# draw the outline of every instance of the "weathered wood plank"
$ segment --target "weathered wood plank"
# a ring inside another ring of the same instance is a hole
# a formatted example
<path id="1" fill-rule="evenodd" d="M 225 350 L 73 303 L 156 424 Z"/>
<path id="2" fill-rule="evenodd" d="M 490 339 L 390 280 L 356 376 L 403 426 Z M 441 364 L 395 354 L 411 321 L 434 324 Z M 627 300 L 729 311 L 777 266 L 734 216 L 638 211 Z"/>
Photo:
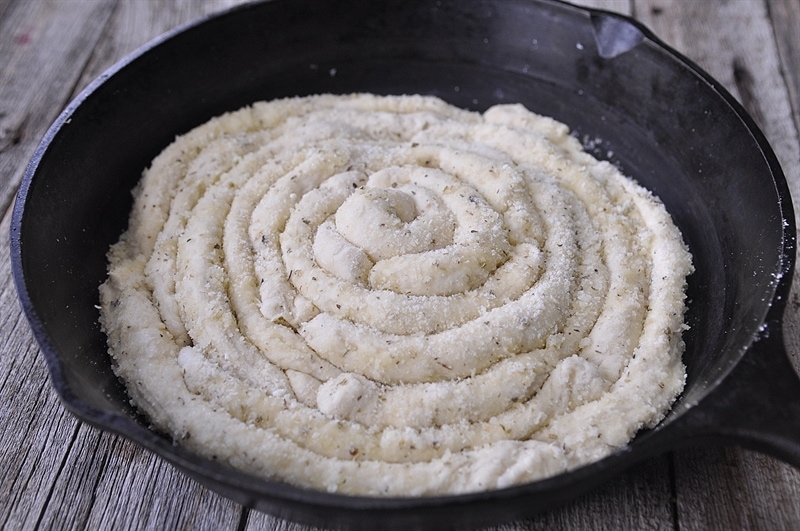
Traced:
<path id="1" fill-rule="evenodd" d="M 152 455 L 119 438 L 80 424 L 62 408 L 50 387 L 43 364 L 19 309 L 11 280 L 7 238 L 0 245 L 0 337 L 4 342 L 0 367 L 3 378 L 0 388 L 1 433 L 5 433 L 0 458 L 7 465 L 0 474 L 0 528 L 31 528 L 39 524 L 47 528 L 153 528 L 236 529 L 242 514 L 242 508 L 204 489 Z M 3 71 L 0 75 L 0 105 L 15 110 L 0 116 L 2 127 L 16 116 L 26 126 L 4 136 L 13 140 L 0 145 L 3 189 L 12 190 L 21 176 L 22 168 L 12 172 L 11 164 L 27 159 L 51 120 L 82 87 L 113 62 L 147 40 L 173 26 L 234 2 L 228 0 L 204 2 L 124 2 L 117 7 L 107 1 L 81 2 L 66 8 L 73 16 L 90 19 L 83 27 L 63 15 L 61 6 L 33 0 L 17 13 L 10 13 L 2 22 L 22 35 L 16 55 L 4 55 L 0 43 Z M 62 48 L 72 41 L 72 51 L 63 55 L 73 57 L 62 66 L 46 63 L 42 66 L 39 55 Z M 25 93 L 27 83 L 49 86 L 48 81 L 36 79 L 37 61 L 54 87 L 35 98 Z M 10 209 L 2 227 L 2 234 L 8 234 Z M 45 41 L 30 49 L 23 46 L 40 40 Z M 52 31 L 56 18 L 63 31 Z M 27 400 L 15 403 L 13 398 L 22 396 Z"/>
<path id="2" fill-rule="evenodd" d="M 54 486 L 47 509 L 42 515 L 41 523 L 44 528 L 77 529 L 190 529 L 211 531 L 237 528 L 242 512 L 239 507 L 199 486 L 196 482 L 179 473 L 149 452 L 119 437 L 99 431 L 84 424 L 80 426 L 63 466 L 64 473 L 60 474 Z"/>
<path id="3" fill-rule="evenodd" d="M 774 34 L 783 75 L 789 94 L 796 129 L 800 130 L 800 3 L 796 0 L 770 0 L 767 5 L 769 12 L 769 16 Z"/>
<path id="4" fill-rule="evenodd" d="M 633 0 L 574 0 L 570 3 L 580 6 L 591 8 L 601 9 L 629 16 L 632 15 L 633 4 Z"/>
<path id="5" fill-rule="evenodd" d="M 777 46 L 768 17 L 766 2 L 747 1 L 747 9 L 742 9 L 741 2 L 690 3 L 677 0 L 637 0 L 636 11 L 639 17 L 669 44 L 686 54 L 719 81 L 741 102 L 765 133 L 784 169 L 793 197 L 800 198 L 800 155 L 796 123 L 792 119 L 789 91 L 779 63 Z M 676 473 L 678 525 L 686 529 L 729 528 L 769 529 L 794 528 L 800 521 L 800 506 L 797 502 L 800 485 L 800 471 L 765 456 L 736 449 L 698 449 L 679 452 L 676 456 Z M 787 343 L 796 357 L 798 344 L 797 305 L 790 305 L 787 314 Z"/>
<path id="6" fill-rule="evenodd" d="M 106 28 L 102 39 L 98 44 L 77 86 L 78 91 L 115 63 L 151 40 L 172 29 L 206 15 L 248 2 L 248 0 L 146 0 L 121 0 Z"/>
<path id="7" fill-rule="evenodd" d="M 0 19 L 0 132 L 0 213 L 7 208 L 20 181 L 26 164 L 43 134 L 65 104 L 117 0 L 99 0 L 83 2 L 68 2 L 28 0 L 8 3 Z"/>
<path id="8" fill-rule="evenodd" d="M 795 128 L 800 138 L 800 30 L 800 3 L 796 0 L 770 0 L 767 5 L 781 65 L 781 72 L 784 78 L 789 96 Z M 785 332 L 784 336 L 789 356 L 796 371 L 800 374 L 800 277 L 800 273 L 796 273 L 792 291 L 784 320 Z M 793 187 L 792 192 L 795 210 L 800 217 L 800 198 Z M 796 168 L 800 167 L 800 159 L 789 160 L 783 163 Z"/>
<path id="9" fill-rule="evenodd" d="M 11 278 L 8 239 L 0 240 L 0 359 L 0 431 L 3 443 L 0 447 L 0 517 L 0 528 L 7 529 L 33 528 L 49 501 L 50 488 L 63 463 L 70 444 L 76 433 L 78 422 L 66 413 L 51 387 L 44 364 L 21 312 Z M 8 234 L 10 223 L 10 209 L 0 225 L 0 234 Z"/>
<path id="10" fill-rule="evenodd" d="M 797 471 L 778 461 L 756 453 L 731 449 L 720 451 L 705 449 L 698 449 L 680 452 L 678 501 L 680 528 L 688 530 L 721 529 L 759 530 L 796 529 L 800 519 L 800 484 L 797 480 Z"/>
<path id="11" fill-rule="evenodd" d="M 787 90 L 795 128 L 799 137 L 800 135 L 800 3 L 796 0 L 770 0 L 767 4 L 769 18 L 774 34 L 782 74 Z M 786 329 L 785 338 L 788 352 L 796 371 L 800 372 L 800 280 L 795 280 L 784 323 Z M 782 163 L 789 179 L 793 179 L 800 166 L 800 158 L 789 152 Z M 797 193 L 797 187 L 792 187 L 792 194 L 796 212 L 800 212 L 800 197 Z"/>
<path id="12" fill-rule="evenodd" d="M 4 19 L 5 13 L 11 4 L 13 0 L 0 0 L 0 20 Z"/>

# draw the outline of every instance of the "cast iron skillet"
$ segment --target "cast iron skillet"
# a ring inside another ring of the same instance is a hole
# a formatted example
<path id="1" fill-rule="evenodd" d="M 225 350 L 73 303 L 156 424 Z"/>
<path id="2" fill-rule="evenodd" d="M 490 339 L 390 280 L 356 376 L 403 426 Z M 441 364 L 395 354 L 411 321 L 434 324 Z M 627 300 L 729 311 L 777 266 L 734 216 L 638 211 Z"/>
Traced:
<path id="1" fill-rule="evenodd" d="M 552 0 L 389 1 L 317 2 L 310 0 L 277 0 L 243 6 L 182 28 L 144 47 L 92 83 L 56 120 L 30 162 L 13 213 L 11 235 L 13 270 L 22 305 L 49 366 L 52 382 L 68 409 L 83 420 L 138 442 L 205 485 L 245 505 L 310 524 L 388 528 L 478 526 L 530 515 L 585 492 L 640 460 L 692 443 L 738 444 L 763 451 L 800 467 L 800 383 L 784 352 L 781 321 L 795 262 L 795 221 L 788 189 L 775 155 L 752 120 L 719 84 L 633 20 L 603 12 L 581 9 Z M 690 279 L 686 361 L 689 376 L 686 391 L 660 426 L 636 437 L 628 449 L 596 463 L 553 478 L 503 490 L 450 497 L 382 499 L 333 495 L 261 480 L 193 456 L 147 428 L 146 422 L 132 411 L 112 370 L 97 320 L 97 287 L 105 276 L 105 251 L 124 229 L 131 201 L 129 192 L 147 163 L 177 135 L 215 115 L 260 99 L 325 92 L 355 92 L 435 94 L 459 106 L 479 110 L 497 102 L 517 102 L 569 124 L 599 158 L 608 158 L 661 197 L 680 227 L 694 255 L 696 272 Z"/>

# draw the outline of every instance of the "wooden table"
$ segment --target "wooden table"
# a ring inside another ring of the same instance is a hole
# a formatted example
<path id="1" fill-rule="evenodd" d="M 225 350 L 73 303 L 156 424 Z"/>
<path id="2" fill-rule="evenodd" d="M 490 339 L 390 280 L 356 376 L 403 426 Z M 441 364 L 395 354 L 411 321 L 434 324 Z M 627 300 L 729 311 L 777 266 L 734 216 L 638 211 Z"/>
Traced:
<path id="1" fill-rule="evenodd" d="M 83 424 L 66 412 L 51 388 L 44 364 L 18 304 L 10 272 L 8 234 L 14 195 L 28 161 L 49 124 L 82 87 L 117 60 L 160 33 L 202 15 L 236 4 L 242 0 L 0 0 L 0 234 L 0 484 L 0 529 L 68 528 L 117 529 L 207 529 L 212 530 L 307 529 L 242 507 L 204 489 L 139 447 Z M 689 449 L 651 460 L 611 481 L 603 488 L 542 516 L 499 527 L 504 530 L 553 529 L 800 529 L 800 471 L 771 458 L 741 449 Z M 585 4 L 633 15 L 668 43 L 705 68 L 743 103 L 767 135 L 782 163 L 795 199 L 800 191 L 800 0 L 581 0 Z M 799 296 L 794 294 L 788 306 L 786 341 L 797 368 L 800 355 Z"/>

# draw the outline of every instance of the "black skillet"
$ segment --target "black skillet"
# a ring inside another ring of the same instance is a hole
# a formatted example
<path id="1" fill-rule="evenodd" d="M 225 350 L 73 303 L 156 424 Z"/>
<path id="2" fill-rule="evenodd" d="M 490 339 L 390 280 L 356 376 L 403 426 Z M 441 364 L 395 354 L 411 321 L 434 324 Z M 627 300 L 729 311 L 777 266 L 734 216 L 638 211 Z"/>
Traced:
<path id="1" fill-rule="evenodd" d="M 800 382 L 786 357 L 781 322 L 795 260 L 795 222 L 789 192 L 776 157 L 750 117 L 718 83 L 629 18 L 574 7 L 552 0 L 434 0 L 349 1 L 278 0 L 243 6 L 182 28 L 142 48 L 95 81 L 70 104 L 48 132 L 29 165 L 13 213 L 11 236 L 13 271 L 21 302 L 50 370 L 52 382 L 68 409 L 81 419 L 138 442 L 210 488 L 248 506 L 307 523 L 334 526 L 393 528 L 479 526 L 527 516 L 579 495 L 639 461 L 684 445 L 710 442 L 754 447 L 800 467 Z M 598 157 L 607 158 L 661 197 L 682 231 L 694 256 L 696 272 L 690 279 L 686 361 L 689 376 L 686 391 L 660 426 L 636 437 L 627 450 L 590 465 L 543 481 L 497 491 L 450 497 L 382 499 L 333 495 L 261 480 L 191 455 L 154 432 L 132 411 L 112 371 L 97 320 L 97 288 L 105 274 L 105 251 L 126 226 L 131 190 L 144 167 L 174 136 L 220 113 L 260 99 L 325 92 L 355 92 L 435 94 L 459 106 L 479 110 L 498 102 L 516 102 L 567 123 Z"/>

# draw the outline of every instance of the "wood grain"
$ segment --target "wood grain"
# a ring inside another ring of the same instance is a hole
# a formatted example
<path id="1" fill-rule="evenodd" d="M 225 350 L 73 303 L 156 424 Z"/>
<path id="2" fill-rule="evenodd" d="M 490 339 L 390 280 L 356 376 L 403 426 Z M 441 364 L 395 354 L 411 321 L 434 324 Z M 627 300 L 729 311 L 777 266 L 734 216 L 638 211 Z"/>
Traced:
<path id="1" fill-rule="evenodd" d="M 54 2 L 15 0 L 5 4 L 0 21 L 0 134 L 0 212 L 7 208 L 20 181 L 26 164 L 47 128 L 67 102 L 86 62 L 95 45 L 116 2 L 112 0 L 100 0 L 88 2 Z"/>
<path id="2" fill-rule="evenodd" d="M 0 431 L 3 443 L 0 447 L 0 489 L 0 528 L 7 529 L 31 528 L 37 524 L 40 514 L 49 503 L 50 488 L 64 460 L 77 430 L 78 422 L 65 412 L 49 384 L 47 373 L 19 307 L 11 278 L 8 243 L 4 238 L 0 250 L 0 350 L 3 354 L 0 358 Z M 1 234 L 8 234 L 10 222 L 10 210 L 0 225 Z"/>
<path id="3" fill-rule="evenodd" d="M 0 463 L 0 529 L 133 529 L 308 530 L 312 529 L 243 508 L 199 486 L 144 450 L 120 438 L 78 422 L 63 408 L 49 384 L 47 371 L 19 307 L 10 272 L 8 241 L 5 237 L 0 241 Z M 27 162 L 45 130 L 69 100 L 105 69 L 157 35 L 205 14 L 237 4 L 243 0 L 0 0 L 0 213 L 4 213 L 0 234 L 8 234 L 11 202 Z M 800 472 L 771 458 L 741 449 L 687 449 L 640 464 L 590 494 L 535 518 L 492 528 L 509 531 L 549 529 L 794 529 L 800 527 Z M 667 42 L 714 75 L 745 106 L 761 126 L 782 163 L 794 197 L 800 197 L 800 31 L 800 3 L 796 0 L 709 0 L 703 3 L 680 0 L 580 0 L 575 3 L 635 16 Z M 800 368 L 800 290 L 795 290 L 786 319 L 786 345 Z"/>
<path id="4" fill-rule="evenodd" d="M 796 0 L 773 0 L 767 4 L 770 20 L 774 34 L 781 66 L 781 73 L 787 88 L 796 130 L 800 131 L 800 3 Z"/>
<path id="5" fill-rule="evenodd" d="M 168 529 L 177 528 L 210 529 L 236 529 L 244 513 L 240 506 L 213 494 L 141 448 L 82 424 L 65 411 L 50 387 L 44 366 L 19 308 L 10 273 L 8 241 L 4 238 L 0 247 L 0 335 L 2 351 L 15 354 L 0 358 L 0 372 L 4 377 L 0 384 L 0 432 L 5 433 L 0 453 L 0 462 L 11 464 L 0 472 L 0 527 L 10 529 L 41 527 L 47 528 Z M 0 20 L 0 94 L 0 200 L 6 215 L 0 231 L 8 235 L 11 196 L 21 178 L 23 166 L 51 121 L 86 84 L 113 63 L 148 40 L 174 26 L 236 2 L 228 0 L 217 2 L 72 2 L 32 2 L 22 10 L 23 1 L 5 8 L 7 18 Z M 29 86 L 44 86 L 43 91 L 30 91 Z M 14 397 L 27 397 L 15 403 Z M 174 493 L 181 492 L 176 503 Z"/>
<path id="6" fill-rule="evenodd" d="M 737 2 L 713 1 L 714 9 L 708 9 L 708 3 L 689 3 L 678 0 L 637 1 L 636 8 L 639 18 L 667 42 L 685 53 L 726 87 L 739 100 L 762 129 L 783 166 L 793 197 L 800 197 L 800 146 L 789 100 L 789 90 L 781 74 L 783 70 L 766 3 L 752 1 L 746 10 Z M 800 522 L 799 471 L 768 457 L 737 449 L 699 449 L 679 452 L 675 459 L 678 525 L 683 529 L 707 529 L 713 527 L 724 529 L 790 529 Z M 797 307 L 790 304 L 787 316 L 786 342 L 797 352 Z M 713 28 L 714 39 L 706 37 Z"/>
<path id="7" fill-rule="evenodd" d="M 119 2 L 103 30 L 103 34 L 82 74 L 78 86 L 79 90 L 108 68 L 150 41 L 168 31 L 212 13 L 220 11 L 246 2 L 248 0 L 150 0 L 144 1 L 129 0 Z"/>
<path id="8" fill-rule="evenodd" d="M 601 9 L 628 16 L 632 15 L 633 7 L 633 0 L 576 0 L 571 3 L 584 7 Z"/>
<path id="9" fill-rule="evenodd" d="M 55 478 L 48 506 L 41 516 L 41 523 L 45 528 L 96 529 L 106 527 L 110 529 L 144 528 L 157 529 L 236 529 L 243 514 L 241 507 L 211 492 L 179 473 L 148 452 L 120 438 L 82 424 L 63 464 L 63 472 Z"/>

